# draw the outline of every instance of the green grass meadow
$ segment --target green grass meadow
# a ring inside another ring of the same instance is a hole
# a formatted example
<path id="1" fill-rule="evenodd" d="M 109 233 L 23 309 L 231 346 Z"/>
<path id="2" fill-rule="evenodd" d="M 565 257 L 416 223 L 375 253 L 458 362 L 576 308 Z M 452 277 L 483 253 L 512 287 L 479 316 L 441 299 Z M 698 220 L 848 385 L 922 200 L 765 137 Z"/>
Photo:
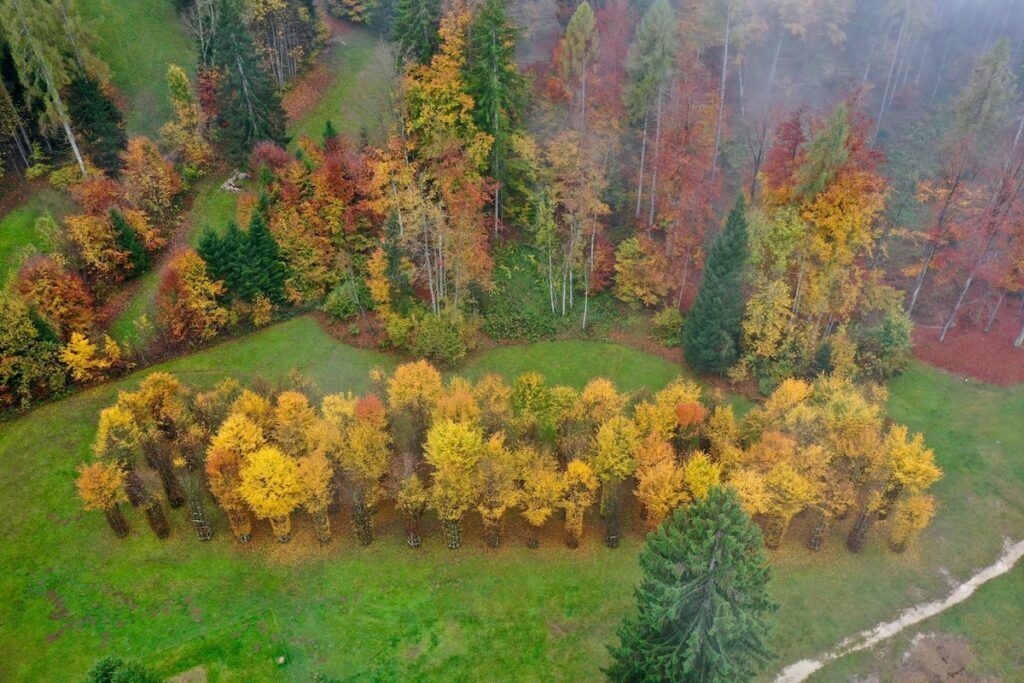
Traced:
<path id="1" fill-rule="evenodd" d="M 81 0 L 77 5 L 86 25 L 96 38 L 93 48 L 101 59 L 110 67 L 111 79 L 119 94 L 119 104 L 125 113 L 128 134 L 155 137 L 163 123 L 173 116 L 166 83 L 167 66 L 174 63 L 193 74 L 197 60 L 195 44 L 175 10 L 173 0 Z"/>
<path id="2" fill-rule="evenodd" d="M 0 287 L 4 284 L 13 271 L 20 252 L 29 245 L 33 245 L 41 251 L 48 251 L 50 247 L 44 243 L 44 237 L 36 230 L 36 221 L 44 215 L 49 214 L 58 220 L 71 210 L 71 200 L 60 191 L 47 185 L 38 190 L 26 189 L 28 195 L 24 202 L 12 210 L 0 217 Z"/>
<path id="3" fill-rule="evenodd" d="M 343 514 L 334 518 L 335 541 L 320 549 L 300 513 L 291 545 L 279 546 L 260 522 L 253 543 L 242 547 L 230 540 L 223 518 L 215 512 L 215 539 L 205 545 L 195 539 L 181 511 L 173 511 L 174 531 L 168 541 L 156 541 L 136 511 L 128 511 L 133 533 L 125 540 L 114 539 L 100 514 L 82 512 L 73 487 L 76 465 L 87 457 L 98 411 L 146 373 L 140 372 L 114 383 L 96 387 L 0 425 L 0 457 L 7 467 L 0 494 L 10 534 L 0 553 L 0 644 L 5 681 L 77 680 L 95 659 L 109 652 L 139 659 L 167 676 L 203 665 L 212 681 L 307 681 L 320 670 L 342 680 L 597 681 L 618 620 L 631 608 L 641 534 L 631 533 L 617 551 L 600 545 L 598 521 L 588 521 L 590 535 L 578 552 L 562 548 L 556 522 L 539 550 L 528 550 L 513 523 L 503 549 L 486 550 L 473 519 L 462 550 L 447 552 L 436 529 L 431 529 L 420 551 L 405 548 L 398 523 L 382 513 L 376 542 L 367 549 L 356 545 Z M 838 531 L 818 555 L 802 549 L 805 530 L 798 519 L 782 551 L 774 555 L 775 648 L 779 655 L 771 670 L 829 648 L 849 634 L 891 617 L 902 607 L 949 592 L 943 571 L 960 580 L 997 557 L 1003 536 L 1024 535 L 1020 417 L 1024 412 L 1024 387 L 1005 389 L 970 383 L 915 364 L 891 388 L 890 410 L 895 418 L 925 432 L 947 474 L 935 491 L 943 507 L 933 526 L 904 555 L 886 551 L 881 528 L 861 555 L 848 554 Z M 311 377 L 322 391 L 367 390 L 370 367 L 394 367 L 396 358 L 339 344 L 309 318 L 299 318 L 160 366 L 199 387 L 226 377 L 278 379 L 295 367 Z M 580 386 L 593 376 L 610 376 L 622 389 L 659 388 L 678 374 L 678 366 L 645 353 L 611 343 L 574 341 L 499 348 L 474 356 L 462 371 L 470 376 L 538 369 L 552 381 Z M 944 627 L 972 632 L 982 663 L 1013 681 L 1021 662 L 1013 654 L 1022 588 L 1020 569 L 981 589 L 976 597 L 941 617 Z M 1004 618 L 986 617 L 986 604 L 997 604 Z M 815 680 L 834 680 L 829 667 Z"/>

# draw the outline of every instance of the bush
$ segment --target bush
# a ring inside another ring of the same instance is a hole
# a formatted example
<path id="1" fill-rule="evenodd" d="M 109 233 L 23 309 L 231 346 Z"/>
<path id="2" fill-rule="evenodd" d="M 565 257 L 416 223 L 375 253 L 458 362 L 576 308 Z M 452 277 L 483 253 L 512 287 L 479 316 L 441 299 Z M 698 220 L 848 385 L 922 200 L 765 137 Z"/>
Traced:
<path id="1" fill-rule="evenodd" d="M 653 322 L 657 338 L 665 345 L 671 347 L 682 345 L 682 329 L 684 317 L 678 309 L 674 307 L 670 307 L 662 310 L 654 316 Z"/>
<path id="2" fill-rule="evenodd" d="M 370 301 L 369 292 L 364 283 L 350 280 L 339 284 L 328 294 L 321 308 L 327 315 L 338 321 L 348 320 L 363 312 L 367 307 Z"/>
<path id="3" fill-rule="evenodd" d="M 863 378 L 878 381 L 888 380 L 900 374 L 905 369 L 910 357 L 912 323 L 902 308 L 894 307 L 887 311 L 878 323 L 859 332 L 856 336 L 857 347 L 856 362 Z"/>
<path id="4" fill-rule="evenodd" d="M 446 312 L 438 316 L 428 313 L 422 314 L 415 319 L 414 327 L 407 343 L 408 351 L 416 356 L 425 358 L 444 367 L 454 367 L 463 361 L 470 350 L 475 347 L 479 326 L 476 320 L 459 312 Z"/>

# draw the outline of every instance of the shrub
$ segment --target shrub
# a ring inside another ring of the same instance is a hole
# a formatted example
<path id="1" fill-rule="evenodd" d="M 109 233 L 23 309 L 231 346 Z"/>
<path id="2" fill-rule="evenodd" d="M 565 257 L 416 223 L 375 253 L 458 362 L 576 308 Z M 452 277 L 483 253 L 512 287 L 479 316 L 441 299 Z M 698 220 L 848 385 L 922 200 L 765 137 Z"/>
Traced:
<path id="1" fill-rule="evenodd" d="M 408 351 L 416 356 L 425 358 L 445 367 L 454 367 L 464 360 L 469 351 L 475 346 L 479 326 L 476 320 L 457 311 L 451 312 L 446 311 L 438 315 L 422 314 L 416 318 L 413 331 L 407 343 Z"/>
<path id="2" fill-rule="evenodd" d="M 856 337 L 857 345 L 856 362 L 864 378 L 879 381 L 887 380 L 899 375 L 905 368 L 910 357 L 912 323 L 902 308 L 894 307 L 887 311 L 876 325 L 863 329 Z"/>
<path id="3" fill-rule="evenodd" d="M 370 301 L 369 291 L 364 283 L 349 280 L 337 285 L 327 296 L 321 310 L 334 319 L 338 321 L 348 320 L 364 311 Z"/>
<path id="4" fill-rule="evenodd" d="M 667 307 L 654 316 L 653 321 L 655 332 L 659 340 L 664 344 L 671 347 L 681 345 L 682 341 L 682 336 L 683 316 L 677 308 L 673 307 Z"/>

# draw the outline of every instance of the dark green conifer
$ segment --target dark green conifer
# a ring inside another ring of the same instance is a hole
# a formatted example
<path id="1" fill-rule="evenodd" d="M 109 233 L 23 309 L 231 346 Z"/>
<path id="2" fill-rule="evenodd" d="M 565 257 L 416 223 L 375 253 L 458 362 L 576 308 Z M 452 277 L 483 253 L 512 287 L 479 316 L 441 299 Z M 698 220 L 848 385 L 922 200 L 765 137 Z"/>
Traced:
<path id="1" fill-rule="evenodd" d="M 254 211 L 251 218 L 247 238 L 248 262 L 251 268 L 253 296 L 262 293 L 275 303 L 284 303 L 284 285 L 286 270 L 281 258 L 277 242 L 270 230 L 262 211 Z"/>
<path id="2" fill-rule="evenodd" d="M 91 161 L 107 172 L 117 174 L 123 166 L 122 156 L 127 144 L 127 139 L 123 116 L 109 96 L 103 92 L 99 82 L 89 74 L 79 71 L 69 84 L 66 91 L 69 112 L 84 151 Z"/>
<path id="3" fill-rule="evenodd" d="M 110 213 L 111 224 L 114 229 L 119 247 L 130 254 L 129 259 L 132 275 L 136 275 L 144 271 L 149 266 L 149 258 L 142 240 L 120 212 L 116 209 L 112 209 Z"/>
<path id="4" fill-rule="evenodd" d="M 764 643 L 769 629 L 763 618 L 774 609 L 765 592 L 770 578 L 761 532 L 741 506 L 734 490 L 716 487 L 688 507 L 675 510 L 648 539 L 639 557 L 643 578 L 635 592 L 638 612 L 625 620 L 618 630 L 621 645 L 609 648 L 615 661 L 606 673 L 611 681 L 634 682 L 690 681 L 705 683 L 737 683 L 750 680 L 772 656 Z"/>
<path id="5" fill-rule="evenodd" d="M 397 10 L 392 26 L 392 34 L 402 53 L 421 64 L 427 64 L 438 50 L 440 43 L 438 32 L 442 12 L 440 0 L 398 0 Z"/>
<path id="6" fill-rule="evenodd" d="M 216 18 L 212 42 L 213 65 L 223 74 L 217 92 L 218 114 L 215 130 L 229 158 L 236 163 L 243 162 L 255 145 L 263 141 L 271 141 L 281 144 L 288 142 L 285 133 L 285 116 L 277 90 L 265 67 L 245 24 L 239 0 L 218 0 Z"/>
<path id="7" fill-rule="evenodd" d="M 740 355 L 741 329 L 744 306 L 742 288 L 744 270 L 748 255 L 748 236 L 744 199 L 740 195 L 729 215 L 725 228 L 711 248 L 696 301 L 684 322 L 683 333 L 684 354 L 687 361 L 696 371 L 722 374 L 735 364 Z"/>

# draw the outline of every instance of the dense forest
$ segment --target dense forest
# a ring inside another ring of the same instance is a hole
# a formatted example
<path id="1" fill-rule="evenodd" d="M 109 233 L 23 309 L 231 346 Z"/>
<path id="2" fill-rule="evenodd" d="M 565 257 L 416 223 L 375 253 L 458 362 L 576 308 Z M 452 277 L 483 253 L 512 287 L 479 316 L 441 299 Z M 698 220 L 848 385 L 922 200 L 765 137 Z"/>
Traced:
<path id="1" fill-rule="evenodd" d="M 4 214 L 50 192 L 70 209 L 34 220 L 29 239 L 0 262 L 0 415 L 9 415 L 295 316 L 309 316 L 345 344 L 394 354 L 396 369 L 371 371 L 366 392 L 324 392 L 303 375 L 193 387 L 169 372 L 155 371 L 100 410 L 88 459 L 78 468 L 77 489 L 84 509 L 103 513 L 116 538 L 130 535 L 124 505 L 136 508 L 159 540 L 171 535 L 175 509 L 184 507 L 197 538 L 210 541 L 219 514 L 236 542 L 249 543 L 259 518 L 279 543 L 290 542 L 293 514 L 304 510 L 321 546 L 332 539 L 331 517 L 347 516 L 360 545 L 372 544 L 377 514 L 401 516 L 410 548 L 422 543 L 421 518 L 431 512 L 452 551 L 462 546 L 464 520 L 477 515 L 488 547 L 500 547 L 507 520 L 518 517 L 535 549 L 548 522 L 560 519 L 568 548 L 580 547 L 588 516 L 599 516 L 606 546 L 616 548 L 628 520 L 647 533 L 636 614 L 624 621 L 606 673 L 613 680 L 750 680 L 768 661 L 768 550 L 778 550 L 796 518 L 806 547 L 817 552 L 840 527 L 849 550 L 860 554 L 873 525 L 884 527 L 891 550 L 903 554 L 942 506 L 930 489 L 944 474 L 925 438 L 887 417 L 888 384 L 905 372 L 914 354 L 954 371 L 978 365 L 983 379 L 1024 381 L 1024 14 L 1013 0 L 327 0 L 166 0 L 192 51 L 188 62 L 160 64 L 169 116 L 145 135 L 129 128 L 130 105 L 78 0 L 0 0 L 0 208 Z M 597 367 L 583 388 L 548 383 L 536 370 L 473 378 L 457 374 L 479 351 L 517 342 L 608 338 L 671 359 L 681 377 L 660 388 L 621 392 Z M 332 111 L 317 135 L 296 132 L 297 91 L 317 89 L 325 56 L 345 51 L 355 31 L 372 35 L 380 101 L 355 123 Z M 202 221 L 196 207 L 219 195 L 230 196 L 230 213 Z M 114 680 L 119 661 L 103 660 L 94 680 Z M 666 626 L 665 612 L 691 625 L 684 635 Z M 153 307 L 141 312 L 130 303 L 149 292 Z"/>

